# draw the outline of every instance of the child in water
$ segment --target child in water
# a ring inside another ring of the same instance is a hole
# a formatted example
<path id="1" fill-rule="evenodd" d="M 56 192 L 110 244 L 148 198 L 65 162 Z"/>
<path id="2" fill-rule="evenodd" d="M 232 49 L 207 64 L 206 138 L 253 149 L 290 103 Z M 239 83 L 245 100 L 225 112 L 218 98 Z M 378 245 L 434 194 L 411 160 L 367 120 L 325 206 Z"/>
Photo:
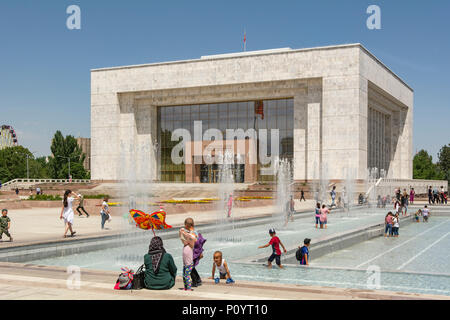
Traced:
<path id="1" fill-rule="evenodd" d="M 419 217 L 422 213 L 422 210 L 420 209 L 414 214 L 414 218 L 415 222 L 421 222 L 419 221 Z"/>
<path id="2" fill-rule="evenodd" d="M 221 279 L 226 279 L 226 283 L 228 284 L 230 283 L 234 283 L 234 281 L 231 277 L 227 262 L 223 259 L 222 252 L 220 251 L 216 251 L 213 256 L 213 262 L 212 275 L 209 279 L 214 279 L 216 266 L 219 272 L 219 278 L 216 279 L 216 283 L 218 283 L 220 278 Z"/>
<path id="3" fill-rule="evenodd" d="M 271 239 L 268 244 L 261 246 L 257 247 L 260 248 L 265 248 L 271 245 L 273 251 L 271 256 L 269 257 L 268 262 L 268 269 L 272 268 L 272 262 L 275 258 L 276 263 L 280 268 L 284 268 L 281 264 L 280 258 L 282 253 L 279 247 L 281 245 L 285 254 L 287 251 L 286 249 L 280 240 L 276 235 L 275 229 L 271 228 L 269 231 L 269 235 L 271 236 Z"/>

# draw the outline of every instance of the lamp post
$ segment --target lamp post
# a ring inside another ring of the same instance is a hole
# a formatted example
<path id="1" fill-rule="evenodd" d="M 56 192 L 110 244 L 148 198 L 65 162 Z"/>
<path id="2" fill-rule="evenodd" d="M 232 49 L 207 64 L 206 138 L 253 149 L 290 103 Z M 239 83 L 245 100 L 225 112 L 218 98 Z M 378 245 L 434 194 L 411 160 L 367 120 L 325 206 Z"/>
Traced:
<path id="1" fill-rule="evenodd" d="M 26 153 L 18 153 L 25 156 L 26 156 L 27 172 L 27 181 L 29 178 L 29 161 L 30 155 Z M 31 152 L 33 156 L 36 152 Z"/>
<path id="2" fill-rule="evenodd" d="M 70 170 L 70 161 L 71 157 L 61 156 L 56 156 L 58 157 L 68 159 L 68 171 L 69 179 L 71 179 Z"/>

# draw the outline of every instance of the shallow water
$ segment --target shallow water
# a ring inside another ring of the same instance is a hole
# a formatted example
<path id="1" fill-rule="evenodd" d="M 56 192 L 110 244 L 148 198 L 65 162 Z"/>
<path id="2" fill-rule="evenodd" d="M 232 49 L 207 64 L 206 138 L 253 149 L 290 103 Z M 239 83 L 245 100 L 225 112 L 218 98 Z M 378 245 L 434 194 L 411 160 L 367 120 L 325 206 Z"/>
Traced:
<path id="1" fill-rule="evenodd" d="M 379 289 L 386 290 L 450 295 L 450 275 L 413 274 L 408 272 L 429 273 L 448 273 L 450 265 L 449 253 L 450 241 L 449 237 L 445 236 L 450 224 L 450 218 L 433 217 L 428 224 L 411 224 L 400 229 L 400 237 L 395 239 L 376 238 L 316 259 L 311 251 L 311 266 L 307 268 L 288 264 L 284 270 L 274 267 L 271 271 L 259 263 L 241 263 L 242 259 L 269 257 L 272 248 L 258 249 L 258 246 L 269 243 L 268 229 L 274 226 L 280 239 L 288 250 L 293 249 L 300 245 L 305 237 L 317 240 L 330 235 L 384 221 L 385 210 L 374 210 L 367 212 L 356 210 L 349 216 L 339 213 L 329 214 L 328 229 L 314 229 L 313 215 L 296 219 L 285 228 L 281 224 L 267 223 L 237 229 L 241 242 L 231 242 L 215 240 L 214 231 L 203 232 L 200 225 L 197 230 L 208 240 L 204 246 L 204 257 L 196 268 L 202 277 L 211 277 L 213 252 L 221 250 L 230 267 L 231 274 L 234 280 L 248 280 L 297 284 L 331 286 L 349 288 L 367 289 L 369 275 L 366 271 L 369 266 L 378 266 L 381 272 Z M 125 266 L 136 269 L 143 263 L 143 256 L 147 251 L 151 233 L 146 241 L 125 247 L 107 248 L 103 250 L 54 258 L 30 261 L 28 263 L 60 266 L 77 265 L 83 268 L 110 270 L 120 272 L 120 267 Z M 164 240 L 165 250 L 173 256 L 180 276 L 182 271 L 181 241 L 177 238 Z M 413 257 L 411 262 L 398 270 L 396 269 Z M 432 247 L 426 248 L 439 239 Z M 348 269 L 335 269 L 340 267 Z"/>

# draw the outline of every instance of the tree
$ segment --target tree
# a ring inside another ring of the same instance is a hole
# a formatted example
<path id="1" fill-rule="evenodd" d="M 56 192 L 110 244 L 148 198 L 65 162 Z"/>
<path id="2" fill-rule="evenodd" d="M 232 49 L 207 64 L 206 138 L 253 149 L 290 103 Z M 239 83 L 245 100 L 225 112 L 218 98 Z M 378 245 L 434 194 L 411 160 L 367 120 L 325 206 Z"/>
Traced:
<path id="1" fill-rule="evenodd" d="M 50 176 L 55 179 L 65 179 L 69 178 L 69 157 L 70 159 L 70 175 L 75 179 L 84 179 L 90 176 L 83 166 L 83 162 L 86 156 L 82 151 L 75 138 L 70 135 L 64 137 L 60 131 L 57 131 L 52 140 L 51 147 L 52 155 L 49 159 L 48 168 Z"/>
<path id="2" fill-rule="evenodd" d="M 439 170 L 437 165 L 432 162 L 432 157 L 425 150 L 421 150 L 414 156 L 413 163 L 413 179 L 438 180 L 442 180 L 444 177 L 443 173 Z"/>
<path id="3" fill-rule="evenodd" d="M 5 182 L 18 178 L 27 178 L 27 155 L 28 157 L 28 169 L 30 178 L 46 178 L 49 176 L 45 174 L 45 171 L 42 164 L 35 159 L 33 155 L 28 149 L 21 146 L 13 146 L 15 147 L 10 147 L 0 150 L 0 181 Z"/>
<path id="4" fill-rule="evenodd" d="M 441 149 L 438 155 L 439 160 L 438 165 L 438 166 L 440 170 L 444 176 L 444 179 L 450 182 L 450 144 L 446 145 L 444 145 Z"/>

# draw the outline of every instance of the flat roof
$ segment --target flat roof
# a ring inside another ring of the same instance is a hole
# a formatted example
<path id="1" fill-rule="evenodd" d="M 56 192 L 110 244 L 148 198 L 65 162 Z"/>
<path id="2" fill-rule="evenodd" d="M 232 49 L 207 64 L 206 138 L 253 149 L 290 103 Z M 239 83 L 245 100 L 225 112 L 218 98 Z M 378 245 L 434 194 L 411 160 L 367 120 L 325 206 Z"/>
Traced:
<path id="1" fill-rule="evenodd" d="M 412 91 L 414 91 L 405 81 L 390 69 L 374 55 L 360 43 L 355 43 L 351 44 L 347 44 L 326 46 L 297 49 L 285 48 L 269 49 L 265 50 L 249 51 L 211 55 L 201 56 L 201 59 L 191 59 L 162 62 L 150 63 L 145 64 L 111 67 L 91 69 L 92 72 L 127 69 L 154 66 L 177 64 L 206 61 L 215 60 L 232 59 L 243 58 L 251 56 L 271 55 L 303 52 L 325 50 L 342 49 L 346 48 L 359 47 L 364 51 L 381 66 L 385 69 Z"/>

